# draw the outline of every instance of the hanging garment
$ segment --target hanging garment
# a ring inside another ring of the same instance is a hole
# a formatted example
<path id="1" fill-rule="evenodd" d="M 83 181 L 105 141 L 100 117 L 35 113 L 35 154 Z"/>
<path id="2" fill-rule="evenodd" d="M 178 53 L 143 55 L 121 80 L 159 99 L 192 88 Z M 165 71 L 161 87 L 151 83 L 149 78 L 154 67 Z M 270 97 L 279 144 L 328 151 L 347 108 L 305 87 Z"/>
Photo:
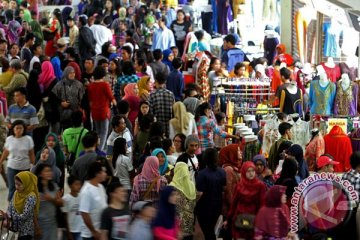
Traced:
<path id="1" fill-rule="evenodd" d="M 316 27 L 317 21 L 316 19 L 314 20 L 315 19 L 311 20 L 307 27 L 307 32 L 306 39 L 307 47 L 305 53 L 305 62 L 311 62 L 309 63 L 315 62 L 315 56 L 316 50 L 315 52 L 316 34 Z"/>
<path id="2" fill-rule="evenodd" d="M 286 87 L 284 90 L 282 90 L 280 98 L 280 112 L 282 112 L 288 114 L 298 113 L 301 117 L 303 114 L 303 112 L 302 107 L 303 109 L 302 95 L 301 91 L 299 88 L 295 88 L 297 89 L 295 94 L 290 93 Z"/>
<path id="3" fill-rule="evenodd" d="M 350 170 L 351 169 L 350 162 L 350 156 L 352 153 L 352 148 L 350 139 L 339 126 L 334 126 L 327 135 L 324 136 L 325 146 L 325 153 L 329 154 L 334 157 L 335 160 L 341 164 L 335 165 L 334 164 L 334 168 L 335 172 L 346 172 Z"/>
<path id="4" fill-rule="evenodd" d="M 329 22 L 327 23 L 323 23 L 323 31 L 325 35 L 324 51 L 323 53 L 324 57 L 333 57 L 337 58 L 341 56 L 341 50 L 339 44 L 340 36 L 342 33 L 342 29 L 340 25 L 336 23 L 333 23 Z"/>
<path id="5" fill-rule="evenodd" d="M 316 171 L 316 163 L 318 158 L 325 153 L 325 142 L 323 137 L 321 133 L 319 132 L 317 136 L 316 136 L 310 141 L 306 147 L 305 154 L 305 159 L 308 165 L 309 171 Z"/>
<path id="6" fill-rule="evenodd" d="M 226 0 L 218 0 L 217 3 L 217 15 L 215 16 L 217 19 L 217 32 L 223 35 L 229 34 L 228 33 L 228 27 L 229 9 L 231 12 L 230 5 L 226 6 Z M 232 17 L 232 12 L 231 14 L 231 19 Z M 231 22 L 230 20 L 229 22 Z"/>
<path id="7" fill-rule="evenodd" d="M 276 7 L 277 1 L 275 0 L 264 0 L 263 11 L 263 21 L 266 22 L 272 22 L 276 20 Z"/>
<path id="8" fill-rule="evenodd" d="M 337 115 L 344 115 L 353 116 L 357 115 L 358 95 L 358 87 L 355 83 L 351 82 L 348 88 L 344 90 L 342 86 L 341 87 L 341 82 L 338 82 L 334 107 L 334 114 Z"/>
<path id="9" fill-rule="evenodd" d="M 212 10 L 212 31 L 206 31 L 210 33 L 216 32 L 215 33 L 219 32 L 218 31 L 217 20 L 218 15 L 217 11 L 218 9 L 217 4 L 217 0 L 211 0 Z"/>
<path id="10" fill-rule="evenodd" d="M 335 82 L 341 78 L 341 71 L 339 66 L 337 65 L 336 64 L 334 68 L 331 68 L 325 65 L 324 61 L 323 63 L 320 64 L 323 66 L 323 67 L 330 81 Z"/>
<path id="11" fill-rule="evenodd" d="M 349 67 L 346 63 L 342 62 L 343 63 L 339 63 L 339 67 L 340 67 L 341 74 L 345 73 L 349 75 L 349 78 L 353 81 L 355 81 L 357 76 L 357 71 L 359 70 L 355 67 Z"/>
<path id="12" fill-rule="evenodd" d="M 310 113 L 313 114 L 328 115 L 332 114 L 333 110 L 333 106 L 335 98 L 336 92 L 336 85 L 330 81 L 326 87 L 322 87 L 319 82 L 319 80 L 313 80 L 310 85 L 309 99 Z"/>
<path id="13" fill-rule="evenodd" d="M 353 151 L 355 152 L 356 151 L 360 151 L 360 128 L 358 128 L 353 130 L 349 137 L 350 137 Z"/>
<path id="14" fill-rule="evenodd" d="M 262 154 L 266 157 L 268 157 L 270 150 L 271 146 L 280 138 L 280 134 L 278 130 L 278 126 L 279 124 L 278 120 L 272 119 L 267 121 L 264 127 L 264 131 L 262 145 Z"/>
<path id="15" fill-rule="evenodd" d="M 193 67 L 196 71 L 196 81 L 200 88 L 200 92 L 204 97 L 205 101 L 208 101 L 210 96 L 210 85 L 208 79 L 207 72 L 210 65 L 210 60 L 208 56 L 203 52 L 199 52 L 197 56 L 196 55 L 197 61 L 193 64 L 197 66 Z"/>
<path id="16" fill-rule="evenodd" d="M 310 133 L 309 122 L 304 121 L 300 119 L 297 120 L 297 121 L 293 123 L 293 125 L 291 129 L 292 136 L 291 140 L 294 144 L 298 144 L 299 145 L 305 150 L 306 144 L 309 142 L 310 138 Z"/>
<path id="17" fill-rule="evenodd" d="M 358 46 L 359 42 L 359 32 L 354 29 L 355 28 L 350 27 L 342 26 L 343 35 L 341 49 L 343 54 L 347 56 L 353 56 L 355 51 Z"/>
<path id="18" fill-rule="evenodd" d="M 243 151 L 243 161 L 252 161 L 254 156 L 260 153 L 261 145 L 259 142 L 260 141 L 253 141 L 251 142 L 245 143 L 245 145 Z"/>

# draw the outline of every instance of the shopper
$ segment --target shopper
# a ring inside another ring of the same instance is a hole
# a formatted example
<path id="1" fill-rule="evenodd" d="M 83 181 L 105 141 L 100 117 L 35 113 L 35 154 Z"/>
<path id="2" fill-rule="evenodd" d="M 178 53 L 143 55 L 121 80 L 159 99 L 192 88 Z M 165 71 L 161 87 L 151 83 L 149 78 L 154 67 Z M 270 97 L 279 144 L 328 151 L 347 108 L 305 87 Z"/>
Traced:
<path id="1" fill-rule="evenodd" d="M 334 165 L 338 165 L 339 163 L 333 160 L 333 159 L 330 155 L 326 154 L 320 156 L 317 161 L 316 166 L 317 164 L 318 173 L 326 172 L 333 173 L 334 171 Z"/>
<path id="2" fill-rule="evenodd" d="M 38 167 L 42 164 L 46 164 L 50 166 L 53 176 L 53 182 L 58 186 L 61 178 L 61 174 L 62 174 L 60 170 L 56 165 L 56 156 L 55 152 L 52 148 L 45 146 L 41 151 L 36 163 L 31 170 L 32 172 L 36 172 Z"/>
<path id="3" fill-rule="evenodd" d="M 15 191 L 15 175 L 23 171 L 29 171 L 31 164 L 35 164 L 34 144 L 32 138 L 26 134 L 26 126 L 24 122 L 20 120 L 15 120 L 12 124 L 10 131 L 10 136 L 6 139 L 3 152 L 0 161 L 0 168 L 4 167 L 3 166 L 3 162 L 7 159 L 7 179 L 9 187 L 8 200 L 10 202 L 12 198 Z"/>
<path id="4" fill-rule="evenodd" d="M 203 156 L 206 162 L 206 168 L 200 171 L 196 179 L 196 187 L 198 194 L 200 198 L 197 203 L 195 211 L 200 227 L 206 239 L 215 240 L 216 238 L 214 230 L 216 223 L 221 213 L 223 200 L 222 197 L 224 189 L 226 185 L 226 174 L 224 170 L 218 166 L 219 157 L 216 149 L 212 148 L 207 148 L 204 153 Z"/>
<path id="5" fill-rule="evenodd" d="M 40 201 L 38 189 L 37 185 L 38 179 L 35 175 L 28 171 L 24 171 L 19 173 L 14 176 L 16 189 L 14 196 L 10 202 L 8 209 L 8 214 L 12 217 L 13 221 L 13 226 L 17 228 L 18 235 L 19 239 L 33 239 L 34 236 L 38 237 L 39 231 L 39 227 L 38 223 L 36 219 L 39 213 Z"/>
<path id="6" fill-rule="evenodd" d="M 172 182 L 169 184 L 176 189 L 178 196 L 176 203 L 176 207 L 180 222 L 181 235 L 182 239 L 187 240 L 193 239 L 194 227 L 195 217 L 194 212 L 196 201 L 196 190 L 194 182 L 191 181 L 189 169 L 187 163 L 180 162 L 176 164 L 174 171 L 174 176 Z"/>
<path id="7" fill-rule="evenodd" d="M 169 138 L 173 139 L 176 134 L 181 133 L 187 136 L 193 134 L 197 135 L 197 130 L 196 123 L 194 117 L 191 113 L 187 112 L 186 109 L 185 105 L 181 102 L 175 102 L 173 106 L 174 118 L 172 118 L 169 122 L 169 132 L 170 130 Z"/>
<path id="8" fill-rule="evenodd" d="M 223 223 L 225 227 L 230 227 L 232 230 L 232 236 L 237 239 L 239 238 L 248 239 L 253 239 L 254 235 L 254 223 L 255 217 L 258 212 L 260 208 L 263 204 L 265 199 L 266 187 L 264 183 L 257 178 L 255 170 L 255 166 L 253 162 L 249 161 L 243 164 L 241 170 L 241 176 L 240 181 L 237 185 L 234 194 L 233 200 L 227 217 L 227 221 Z"/>
<path id="9" fill-rule="evenodd" d="M 153 236 L 151 226 L 152 221 L 156 214 L 156 211 L 154 207 L 153 208 L 153 203 L 148 201 L 138 201 L 133 205 L 132 210 L 134 213 L 134 219 L 130 226 L 128 234 L 128 239 L 131 240 L 153 240 Z"/>
<path id="10" fill-rule="evenodd" d="M 152 226 L 154 237 L 154 239 L 178 239 L 179 230 L 179 221 L 176 215 L 176 204 L 178 196 L 175 188 L 171 186 L 167 186 L 161 191 L 158 211 L 153 223 Z"/>

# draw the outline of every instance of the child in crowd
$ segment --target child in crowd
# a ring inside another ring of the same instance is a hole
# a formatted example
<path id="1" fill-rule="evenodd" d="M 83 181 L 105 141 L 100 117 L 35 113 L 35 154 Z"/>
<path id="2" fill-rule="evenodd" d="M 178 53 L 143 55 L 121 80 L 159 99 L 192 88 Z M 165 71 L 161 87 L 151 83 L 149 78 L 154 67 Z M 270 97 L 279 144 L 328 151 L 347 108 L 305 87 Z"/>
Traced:
<path id="1" fill-rule="evenodd" d="M 225 113 L 221 112 L 217 113 L 216 112 L 215 116 L 217 123 L 218 126 L 221 131 L 225 131 L 225 127 L 226 117 Z M 215 135 L 214 137 L 214 141 L 216 148 L 220 150 L 222 148 L 226 146 L 226 139 L 225 139 L 218 135 Z"/>
<path id="2" fill-rule="evenodd" d="M 63 198 L 64 206 L 63 204 L 62 211 L 65 215 L 66 226 L 67 234 L 67 239 L 79 240 L 81 239 L 80 235 L 82 222 L 83 221 L 81 216 L 79 212 L 79 203 L 80 199 L 79 196 L 80 190 L 82 185 L 80 180 L 73 176 L 69 176 L 67 182 L 70 189 L 70 193 L 66 194 Z"/>

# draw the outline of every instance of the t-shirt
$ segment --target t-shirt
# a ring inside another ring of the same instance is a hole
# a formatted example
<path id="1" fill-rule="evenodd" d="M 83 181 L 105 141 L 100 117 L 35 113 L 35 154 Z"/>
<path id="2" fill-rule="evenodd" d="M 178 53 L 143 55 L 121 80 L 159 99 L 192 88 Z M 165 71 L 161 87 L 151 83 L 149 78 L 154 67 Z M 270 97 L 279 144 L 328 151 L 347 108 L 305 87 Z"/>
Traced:
<path id="1" fill-rule="evenodd" d="M 199 166 L 199 164 L 198 160 L 195 154 L 192 158 L 191 156 L 191 161 L 190 160 L 189 158 L 188 163 L 190 174 L 191 179 L 195 184 L 195 174 L 196 172 L 194 168 L 193 169 L 193 164 L 197 170 Z M 192 161 L 192 164 L 191 162 Z"/>
<path id="2" fill-rule="evenodd" d="M 187 21 L 185 21 L 182 23 L 177 23 L 177 21 L 174 21 L 171 25 L 170 27 L 173 32 L 174 32 L 174 36 L 176 41 L 185 41 L 186 35 L 189 30 L 190 26 L 191 28 L 191 23 Z"/>
<path id="3" fill-rule="evenodd" d="M 77 151 L 76 152 L 76 159 L 79 155 L 79 153 L 84 149 L 81 139 L 85 136 L 88 131 L 87 129 L 84 129 L 80 137 L 79 136 L 83 128 L 84 127 L 79 127 L 75 128 L 70 128 L 66 129 L 63 133 L 62 140 L 63 138 L 63 145 L 66 146 L 67 146 L 68 152 L 75 152 L 78 141 L 80 140 Z"/>
<path id="4" fill-rule="evenodd" d="M 79 207 L 80 197 L 75 197 L 68 193 L 63 198 L 64 204 L 62 208 L 62 212 L 67 213 L 67 219 L 70 232 L 75 233 L 79 233 L 81 230 L 81 226 L 83 222 L 83 220 L 79 211 Z"/>
<path id="5" fill-rule="evenodd" d="M 127 143 L 127 154 L 125 154 L 129 157 L 131 157 L 132 147 L 132 136 L 128 128 L 127 128 L 121 133 L 117 133 L 114 131 L 112 131 L 107 140 L 108 154 L 108 155 L 112 155 L 113 147 L 115 139 L 119 137 L 125 139 Z"/>
<path id="6" fill-rule="evenodd" d="M 133 170 L 133 167 L 132 162 L 129 157 L 123 155 L 119 155 L 116 161 L 116 163 L 115 176 L 119 178 L 120 183 L 127 189 L 130 190 L 132 189 L 130 179 L 129 172 Z"/>
<path id="7" fill-rule="evenodd" d="M 131 219 L 129 210 L 127 208 L 125 209 L 121 209 L 121 210 L 108 207 L 103 212 L 101 216 L 101 229 L 104 230 L 108 230 L 108 239 L 110 240 L 127 239 L 127 231 L 128 233 L 130 219 Z"/>
<path id="8" fill-rule="evenodd" d="M 4 148 L 9 151 L 8 161 L 7 166 L 10 168 L 17 170 L 26 170 L 30 169 L 30 164 L 29 151 L 34 148 L 34 144 L 33 139 L 29 136 L 26 135 L 19 138 L 12 136 L 7 137 L 6 141 L 5 142 Z"/>
<path id="9" fill-rule="evenodd" d="M 96 152 L 87 152 L 80 157 L 76 159 L 73 165 L 71 172 L 71 174 L 78 178 L 79 180 L 83 181 L 87 180 L 88 176 L 88 171 L 89 167 L 92 163 L 96 161 L 97 157 L 98 156 Z"/>
<path id="10" fill-rule="evenodd" d="M 30 62 L 29 69 L 30 72 L 32 70 L 35 63 L 38 62 L 40 65 L 40 61 L 39 57 L 35 56 L 33 56 Z"/>
<path id="11" fill-rule="evenodd" d="M 107 198 L 105 190 L 102 184 L 98 184 L 98 186 L 93 185 L 88 182 L 85 182 L 80 192 L 80 198 L 79 211 L 84 212 L 89 214 L 93 225 L 96 230 L 100 230 L 101 219 L 101 215 L 103 211 L 107 206 Z M 83 222 L 81 225 L 81 237 L 89 238 L 93 236 L 91 232 Z"/>
<path id="12" fill-rule="evenodd" d="M 102 121 L 110 118 L 110 104 L 114 97 L 110 88 L 110 86 L 107 82 L 95 81 L 97 82 L 90 83 L 87 88 L 88 94 L 88 98 L 90 103 L 91 111 L 91 115 L 94 121 Z"/>
<path id="13" fill-rule="evenodd" d="M 131 224 L 128 235 L 128 239 L 135 240 L 153 240 L 153 236 L 151 228 L 150 223 L 145 222 L 143 219 L 139 218 L 136 218 L 132 224 Z"/>

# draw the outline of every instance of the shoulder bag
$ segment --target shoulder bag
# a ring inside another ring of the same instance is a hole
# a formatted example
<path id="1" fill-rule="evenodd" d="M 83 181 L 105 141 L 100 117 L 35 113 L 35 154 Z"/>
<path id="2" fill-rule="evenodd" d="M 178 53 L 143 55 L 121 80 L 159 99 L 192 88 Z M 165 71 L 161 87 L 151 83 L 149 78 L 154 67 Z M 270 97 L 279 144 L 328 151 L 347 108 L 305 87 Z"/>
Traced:
<path id="1" fill-rule="evenodd" d="M 140 200 L 143 201 L 147 200 L 149 196 L 150 193 L 154 187 L 160 177 L 158 177 L 152 181 L 150 185 L 147 189 L 145 193 L 141 196 Z"/>

